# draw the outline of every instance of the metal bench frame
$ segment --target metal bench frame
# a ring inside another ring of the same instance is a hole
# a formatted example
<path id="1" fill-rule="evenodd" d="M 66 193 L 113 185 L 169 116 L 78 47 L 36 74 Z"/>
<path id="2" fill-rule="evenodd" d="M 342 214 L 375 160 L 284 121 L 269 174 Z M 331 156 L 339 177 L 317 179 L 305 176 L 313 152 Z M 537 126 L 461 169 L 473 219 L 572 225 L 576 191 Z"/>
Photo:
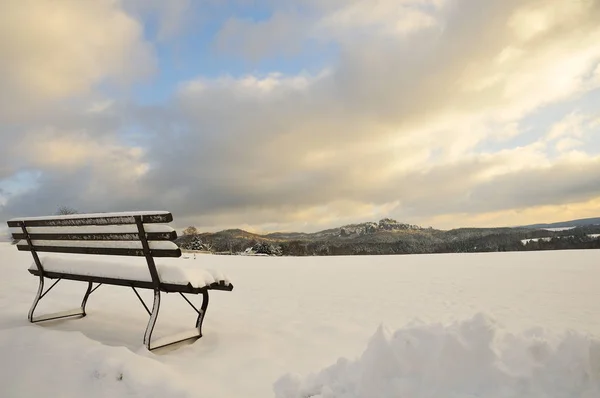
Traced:
<path id="1" fill-rule="evenodd" d="M 59 219 L 53 218 L 34 220 L 22 220 L 14 219 L 7 222 L 9 227 L 19 227 L 22 233 L 13 233 L 13 239 L 26 240 L 27 246 L 18 246 L 19 251 L 30 251 L 36 265 L 36 269 L 29 269 L 30 273 L 39 277 L 39 287 L 28 314 L 28 320 L 33 323 L 72 317 L 86 317 L 86 305 L 90 295 L 102 285 L 130 286 L 150 317 L 144 334 L 143 343 L 149 351 L 191 340 L 196 340 L 202 337 L 202 326 L 209 303 L 209 290 L 233 291 L 233 284 L 216 283 L 200 288 L 195 288 L 191 284 L 183 285 L 161 283 L 154 260 L 154 256 L 167 257 L 181 257 L 181 249 L 162 251 L 164 250 L 151 251 L 148 237 L 164 240 L 174 240 L 177 236 L 174 230 L 168 233 L 156 232 L 147 233 L 144 228 L 144 222 L 167 223 L 172 221 L 172 214 L 166 213 L 143 215 L 131 215 L 131 213 L 120 213 L 120 216 L 92 217 L 82 214 L 81 218 Z M 144 281 L 73 274 L 45 271 L 39 258 L 38 252 L 49 252 L 106 255 L 141 256 L 145 257 L 152 280 Z M 151 345 L 152 335 L 158 316 L 161 300 L 161 292 L 170 293 L 178 293 L 197 313 L 195 328 L 184 337 L 172 341 L 163 338 L 161 343 Z M 79 309 L 70 310 L 34 317 L 34 313 L 38 303 L 62 279 L 89 282 Z M 131 216 L 137 227 L 137 234 L 102 233 L 98 234 L 43 234 L 29 233 L 27 226 L 56 226 L 123 225 L 132 224 Z M 124 239 L 116 240 L 141 240 L 142 250 L 136 249 L 80 247 L 36 246 L 31 242 L 37 239 L 64 240 L 111 240 L 117 236 Z M 150 310 L 136 289 L 153 289 L 154 295 L 152 310 Z M 199 309 L 183 294 L 201 294 L 203 299 Z M 44 292 L 44 278 L 57 280 Z"/>

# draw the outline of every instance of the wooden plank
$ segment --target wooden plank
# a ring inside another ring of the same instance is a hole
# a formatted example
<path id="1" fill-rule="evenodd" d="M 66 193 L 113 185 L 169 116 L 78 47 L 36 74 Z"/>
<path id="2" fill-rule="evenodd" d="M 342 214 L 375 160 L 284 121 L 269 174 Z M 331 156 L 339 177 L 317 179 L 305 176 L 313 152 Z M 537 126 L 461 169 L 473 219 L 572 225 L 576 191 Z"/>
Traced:
<path id="1" fill-rule="evenodd" d="M 135 224 L 135 215 L 141 215 L 143 223 L 168 223 L 174 220 L 170 212 L 122 212 L 120 213 L 106 213 L 84 214 L 60 216 L 38 217 L 31 217 L 13 218 L 7 222 L 9 227 L 20 227 L 22 222 L 26 227 L 59 226 L 82 226 L 105 225 L 112 225 Z"/>
<path id="2" fill-rule="evenodd" d="M 107 248 L 143 249 L 142 242 L 137 240 L 133 241 L 128 241 L 108 240 L 104 241 L 82 240 L 29 240 L 31 241 L 21 240 L 16 245 L 24 245 L 28 244 L 33 245 L 34 248 L 40 246 L 50 246 L 73 247 Z M 174 242 L 168 241 L 150 241 L 150 250 L 173 250 L 179 248 Z"/>
<path id="3" fill-rule="evenodd" d="M 144 256 L 143 248 L 111 247 L 96 247 L 74 246 L 39 246 L 34 243 L 35 252 L 67 253 L 74 254 L 116 255 L 119 256 Z M 157 257 L 181 257 L 181 251 L 178 247 L 177 249 L 152 249 L 152 256 Z M 31 251 L 29 244 L 18 244 L 17 247 L 19 251 Z"/>
<path id="4" fill-rule="evenodd" d="M 27 233 L 32 234 L 36 233 L 59 234 L 83 234 L 126 233 L 138 233 L 137 225 L 134 224 L 124 225 L 112 225 L 90 226 L 65 226 L 27 227 Z M 145 224 L 144 228 L 146 232 L 156 232 L 167 233 L 176 231 L 169 224 Z M 10 233 L 22 233 L 22 227 L 12 227 L 8 229 Z"/>
<path id="5" fill-rule="evenodd" d="M 29 233 L 30 238 L 33 240 L 71 240 L 94 241 L 107 241 L 111 240 L 120 241 L 140 241 L 139 233 L 102 233 L 92 234 L 86 233 L 76 234 L 54 233 Z M 169 232 L 150 232 L 146 234 L 146 239 L 150 241 L 172 241 L 176 239 L 177 235 L 175 231 Z M 13 233 L 11 238 L 20 240 L 26 238 L 25 234 L 21 232 L 22 233 Z M 56 228 L 56 230 L 60 230 L 60 228 Z"/>

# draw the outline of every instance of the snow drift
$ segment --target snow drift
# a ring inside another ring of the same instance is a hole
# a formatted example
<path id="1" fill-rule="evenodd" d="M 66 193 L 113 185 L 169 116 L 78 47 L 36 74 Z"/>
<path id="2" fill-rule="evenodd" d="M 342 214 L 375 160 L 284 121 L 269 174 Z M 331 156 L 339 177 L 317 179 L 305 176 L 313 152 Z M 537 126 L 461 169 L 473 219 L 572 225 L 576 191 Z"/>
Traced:
<path id="1" fill-rule="evenodd" d="M 277 398 L 375 398 L 379 397 L 492 398 L 591 398 L 600 396 L 600 342 L 572 331 L 561 336 L 549 335 L 542 329 L 533 329 L 519 335 L 504 333 L 489 317 L 479 314 L 471 319 L 446 326 L 440 325 L 413 324 L 391 333 L 381 326 L 371 338 L 362 356 L 354 361 L 341 358 L 335 364 L 305 378 L 295 374 L 287 374 L 275 382 L 274 389 Z"/>
<path id="2" fill-rule="evenodd" d="M 91 340 L 80 333 L 56 331 L 40 327 L 31 327 L 27 326 L 0 331 L 0 349 L 3 365 L 0 374 L 0 397 L 161 397 L 186 398 L 195 396 L 184 380 L 169 367 L 151 358 L 136 354 L 126 348 L 106 346 Z"/>

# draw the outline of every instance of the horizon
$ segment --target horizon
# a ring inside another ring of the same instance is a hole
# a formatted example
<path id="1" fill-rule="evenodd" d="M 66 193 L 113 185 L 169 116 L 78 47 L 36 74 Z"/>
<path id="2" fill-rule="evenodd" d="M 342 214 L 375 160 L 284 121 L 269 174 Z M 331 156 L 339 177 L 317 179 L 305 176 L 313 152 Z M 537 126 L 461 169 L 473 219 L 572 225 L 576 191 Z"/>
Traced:
<path id="1" fill-rule="evenodd" d="M 64 205 L 82 213 L 161 209 L 172 212 L 177 231 L 191 225 L 207 232 L 236 228 L 255 233 L 310 232 L 387 218 L 432 229 L 489 228 L 557 222 L 596 217 L 600 214 L 600 44 L 600 0 L 491 0 L 475 4 L 462 0 L 353 0 L 322 2 L 312 0 L 251 2 L 103 0 L 90 3 L 20 1 L 8 3 L 0 17 L 0 83 L 5 89 L 0 92 L 0 220 L 0 237 L 7 229 L 5 221 L 13 217 L 51 215 Z"/>
<path id="2" fill-rule="evenodd" d="M 381 219 L 376 220 L 359 221 L 349 224 L 340 225 L 329 228 L 305 231 L 293 230 L 275 230 L 263 231 L 247 229 L 239 227 L 234 227 L 211 230 L 205 230 L 197 228 L 200 233 L 212 233 L 230 230 L 236 230 L 236 229 L 259 235 L 264 235 L 276 233 L 304 233 L 308 234 L 320 232 L 329 229 L 339 228 L 351 225 L 356 225 L 373 222 L 378 223 Z M 546 222 L 544 221 L 527 224 L 511 225 L 479 226 L 460 225 L 452 228 L 438 228 L 434 226 L 415 224 L 410 225 L 415 225 L 424 229 L 430 228 L 443 231 L 446 231 L 454 229 L 471 228 L 487 229 L 500 228 L 517 228 L 526 227 L 533 225 L 558 224 L 585 220 L 590 219 L 600 218 L 600 217 L 588 217 L 579 219 L 552 221 Z M 403 224 L 408 224 L 401 221 L 401 220 L 393 220 Z M 178 230 L 182 230 L 187 227 L 179 227 Z"/>
<path id="3" fill-rule="evenodd" d="M 381 220 L 390 217 L 384 217 L 379 219 L 358 221 L 348 224 L 342 224 L 323 229 L 303 230 L 258 230 L 251 227 L 247 229 L 242 227 L 235 227 L 235 226 L 210 230 L 199 228 L 193 225 L 183 226 L 177 226 L 176 230 L 182 230 L 191 226 L 196 227 L 199 233 L 213 233 L 230 230 L 240 230 L 254 234 L 260 235 L 264 235 L 276 233 L 304 233 L 309 234 L 321 232 L 325 230 L 339 228 L 351 225 L 357 225 L 367 223 L 377 223 Z M 487 229 L 500 228 L 519 228 L 534 225 L 559 224 L 586 220 L 591 219 L 600 218 L 600 216 L 596 217 L 588 217 L 577 219 L 550 221 L 542 221 L 525 224 L 511 225 L 484 225 L 480 226 L 460 225 L 449 228 L 441 228 L 431 225 L 426 225 L 406 223 L 401 220 L 391 219 L 399 223 L 415 225 L 424 229 L 430 228 L 445 231 L 454 229 L 471 228 Z"/>
<path id="4" fill-rule="evenodd" d="M 292 233 L 300 233 L 311 234 L 321 232 L 325 230 L 345 227 L 351 225 L 357 225 L 367 223 L 377 223 L 382 219 L 374 220 L 360 221 L 350 224 L 337 225 L 329 228 L 312 230 L 306 230 L 302 231 L 298 230 L 258 230 L 251 228 L 233 227 L 210 229 L 206 229 L 196 228 L 200 234 L 207 233 L 216 233 L 231 230 L 239 230 L 257 235 L 265 235 L 279 233 L 285 234 Z M 483 226 L 474 226 L 464 225 L 451 228 L 438 228 L 434 226 L 428 226 L 417 224 L 412 224 L 424 229 L 431 228 L 436 230 L 445 231 L 456 229 L 472 228 L 477 229 L 510 228 L 518 228 L 527 227 L 533 225 L 558 224 L 580 221 L 591 219 L 600 218 L 600 216 L 579 219 L 552 221 L 546 222 L 542 221 L 529 224 L 511 225 Z M 0 241 L 4 239 L 11 240 L 11 236 L 8 227 L 0 226 Z M 177 232 L 179 237 L 184 235 L 182 231 L 188 227 L 195 226 L 191 225 L 184 226 L 177 224 L 175 219 L 171 224 Z M 398 220 L 392 220 L 402 224 L 408 224 Z"/>

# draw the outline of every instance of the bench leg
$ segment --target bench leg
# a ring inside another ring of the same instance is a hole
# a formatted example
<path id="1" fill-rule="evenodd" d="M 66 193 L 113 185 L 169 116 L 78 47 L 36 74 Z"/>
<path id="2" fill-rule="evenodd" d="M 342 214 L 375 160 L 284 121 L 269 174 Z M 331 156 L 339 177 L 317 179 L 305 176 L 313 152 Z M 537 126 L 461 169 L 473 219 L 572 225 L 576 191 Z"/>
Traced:
<path id="1" fill-rule="evenodd" d="M 86 315 L 85 311 L 85 307 L 88 298 L 92 291 L 92 283 L 88 281 L 88 287 L 84 296 L 84 298 L 80 307 L 75 309 L 48 314 L 36 317 L 33 316 L 38 303 L 61 279 L 57 279 L 44 293 L 44 277 L 39 275 L 39 287 L 31 307 L 28 314 L 28 320 L 33 323 L 64 318 L 78 316 L 82 317 Z"/>
<path id="2" fill-rule="evenodd" d="M 88 287 L 85 294 L 81 304 L 81 309 L 84 317 L 85 316 L 87 315 L 85 309 L 87 302 L 88 299 L 92 291 L 93 284 L 92 282 L 88 282 Z"/>
<path id="3" fill-rule="evenodd" d="M 44 285 L 44 280 L 43 276 L 39 276 L 39 285 L 38 290 L 28 314 L 28 320 L 33 323 L 34 322 L 33 317 L 34 312 L 37 305 L 42 296 Z"/>
<path id="4" fill-rule="evenodd" d="M 144 345 L 151 351 L 150 341 L 151 343 L 151 336 L 157 319 L 160 306 L 160 299 L 161 299 L 159 290 L 154 290 L 154 298 L 152 311 L 150 317 L 144 336 Z"/>
<path id="5" fill-rule="evenodd" d="M 150 318 L 144 337 L 144 344 L 148 350 L 154 350 L 162 347 L 174 345 L 185 341 L 202 338 L 202 326 L 206 313 L 209 302 L 209 296 L 208 291 L 202 291 L 203 302 L 199 310 L 181 293 L 180 294 L 197 313 L 198 315 L 196 321 L 195 328 L 190 330 L 184 331 L 174 335 L 160 338 L 151 343 L 151 337 L 155 324 L 157 320 L 160 303 L 160 291 L 155 291 L 153 309 L 150 314 Z"/>
<path id="6" fill-rule="evenodd" d="M 202 326 L 205 316 L 209 302 L 209 296 L 208 291 L 203 291 L 202 294 L 203 299 L 201 307 L 199 311 L 198 312 L 198 317 L 196 323 L 196 328 L 198 329 L 199 333 L 199 337 L 202 337 Z"/>

